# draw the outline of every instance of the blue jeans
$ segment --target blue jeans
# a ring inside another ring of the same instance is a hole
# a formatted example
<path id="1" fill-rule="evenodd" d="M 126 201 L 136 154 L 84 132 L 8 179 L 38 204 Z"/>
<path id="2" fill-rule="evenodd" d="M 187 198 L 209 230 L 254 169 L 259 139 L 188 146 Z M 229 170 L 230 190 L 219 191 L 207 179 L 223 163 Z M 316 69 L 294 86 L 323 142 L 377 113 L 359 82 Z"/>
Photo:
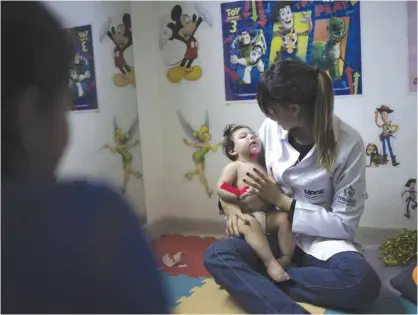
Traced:
<path id="1" fill-rule="evenodd" d="M 385 136 L 381 135 L 381 139 L 383 148 L 383 155 L 386 155 L 387 153 L 386 145 L 388 149 L 390 157 L 393 157 L 394 154 L 393 153 L 391 142 L 391 137 L 393 136 Z"/>
<path id="2" fill-rule="evenodd" d="M 292 261 L 298 266 L 291 266 L 287 271 L 292 280 L 277 285 L 260 273 L 265 269 L 254 252 L 243 238 L 230 238 L 218 241 L 210 246 L 204 254 L 204 264 L 216 282 L 225 288 L 236 302 L 248 312 L 256 314 L 304 314 L 309 313 L 294 301 L 299 301 L 336 309 L 357 310 L 372 304 L 379 294 L 381 286 L 380 280 L 373 268 L 367 263 L 363 256 L 355 252 L 345 252 L 334 255 L 328 261 L 322 261 L 304 253 L 297 247 Z M 276 237 L 268 237 L 271 248 L 276 257 L 281 257 Z"/>

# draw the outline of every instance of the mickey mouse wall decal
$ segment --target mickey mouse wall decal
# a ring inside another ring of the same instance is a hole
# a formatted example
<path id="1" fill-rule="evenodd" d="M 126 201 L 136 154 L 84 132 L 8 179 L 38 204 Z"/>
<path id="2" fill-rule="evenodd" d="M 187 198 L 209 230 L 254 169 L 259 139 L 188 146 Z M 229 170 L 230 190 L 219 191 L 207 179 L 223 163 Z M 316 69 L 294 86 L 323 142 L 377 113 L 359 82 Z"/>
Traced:
<path id="1" fill-rule="evenodd" d="M 113 18 L 108 18 L 102 28 L 100 41 L 103 41 L 107 36 L 114 44 L 113 57 L 114 65 L 118 72 L 114 74 L 112 79 L 114 84 L 119 87 L 123 87 L 130 84 L 135 85 L 135 75 L 133 65 L 128 64 L 125 58 L 125 51 L 132 46 L 132 31 L 131 18 L 130 14 L 125 13 L 122 17 L 122 21 L 119 21 L 112 26 Z"/>
<path id="2" fill-rule="evenodd" d="M 191 81 L 197 81 L 202 75 L 202 68 L 198 65 L 192 65 L 198 57 L 199 42 L 195 36 L 196 32 L 203 21 L 211 27 L 213 23 L 209 13 L 203 8 L 201 4 L 197 3 L 195 5 L 195 9 L 197 13 L 191 16 L 183 11 L 183 9 L 180 5 L 176 5 L 172 8 L 170 18 L 172 19 L 167 24 L 167 20 L 164 16 L 160 22 L 161 31 L 160 29 L 159 47 L 161 51 L 164 49 L 169 41 L 178 40 L 186 45 L 186 50 L 183 57 L 178 61 L 173 64 L 167 64 L 170 68 L 167 73 L 168 80 L 173 83 L 177 83 L 185 79 Z"/>

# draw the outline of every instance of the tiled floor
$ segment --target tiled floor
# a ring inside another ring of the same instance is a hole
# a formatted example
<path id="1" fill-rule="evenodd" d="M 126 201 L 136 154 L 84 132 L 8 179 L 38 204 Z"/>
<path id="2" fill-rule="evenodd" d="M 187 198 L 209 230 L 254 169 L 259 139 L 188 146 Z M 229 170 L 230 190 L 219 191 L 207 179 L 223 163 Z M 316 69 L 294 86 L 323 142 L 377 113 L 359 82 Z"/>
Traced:
<path id="1" fill-rule="evenodd" d="M 219 288 L 207 272 L 202 262 L 202 256 L 207 247 L 218 239 L 214 237 L 202 237 L 190 235 L 168 235 L 155 240 L 153 245 L 161 264 L 163 276 L 167 286 L 171 307 L 176 314 L 238 314 L 246 313 L 232 301 L 226 291 Z M 400 269 L 385 267 L 381 262 L 377 249 L 368 247 L 365 251 L 366 259 L 371 263 L 381 277 L 382 283 L 382 290 L 379 298 L 373 306 L 367 313 L 394 314 L 417 314 L 417 306 L 399 297 L 398 293 L 390 287 L 389 281 Z M 301 305 L 313 314 L 347 314 L 342 311 L 331 310 L 301 303 Z M 162 257 L 167 254 L 171 257 L 179 252 L 184 253 L 180 262 L 172 267 L 165 267 L 162 262 Z"/>

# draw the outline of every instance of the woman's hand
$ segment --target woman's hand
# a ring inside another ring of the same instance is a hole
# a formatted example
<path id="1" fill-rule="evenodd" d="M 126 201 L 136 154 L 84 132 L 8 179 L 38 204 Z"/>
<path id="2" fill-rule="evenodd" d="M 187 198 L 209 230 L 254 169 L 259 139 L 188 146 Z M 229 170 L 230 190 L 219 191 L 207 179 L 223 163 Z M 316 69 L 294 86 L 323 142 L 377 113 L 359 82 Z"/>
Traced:
<path id="1" fill-rule="evenodd" d="M 249 220 L 247 217 L 248 215 L 241 212 L 237 212 L 227 217 L 226 235 L 229 237 L 234 236 L 238 237 L 242 235 L 240 234 L 239 230 L 238 225 L 239 220 L 241 220 L 245 223 L 249 224 Z"/>
<path id="2" fill-rule="evenodd" d="M 259 169 L 253 168 L 254 173 L 246 173 L 246 175 L 252 180 L 244 179 L 245 183 L 254 188 L 257 195 L 263 200 L 272 204 L 276 204 L 281 194 L 282 194 L 280 190 L 278 185 L 272 180 L 258 170 Z"/>
<path id="3" fill-rule="evenodd" d="M 221 200 L 222 207 L 226 216 L 227 220 L 226 221 L 226 235 L 229 236 L 234 236 L 239 237 L 240 233 L 238 227 L 238 220 L 242 220 L 245 222 L 249 221 L 248 220 L 245 214 L 243 214 L 240 208 L 236 205 L 226 203 Z"/>

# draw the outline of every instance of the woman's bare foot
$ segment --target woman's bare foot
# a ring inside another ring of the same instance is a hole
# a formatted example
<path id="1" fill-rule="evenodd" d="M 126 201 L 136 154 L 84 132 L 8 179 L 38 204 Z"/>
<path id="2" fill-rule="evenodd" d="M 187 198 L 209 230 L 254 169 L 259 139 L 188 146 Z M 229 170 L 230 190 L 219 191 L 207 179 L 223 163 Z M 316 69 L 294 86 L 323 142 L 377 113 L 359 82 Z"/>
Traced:
<path id="1" fill-rule="evenodd" d="M 276 282 L 282 282 L 286 281 L 290 279 L 287 273 L 286 272 L 277 260 L 271 260 L 266 266 L 266 268 L 267 272 L 272 279 Z"/>

